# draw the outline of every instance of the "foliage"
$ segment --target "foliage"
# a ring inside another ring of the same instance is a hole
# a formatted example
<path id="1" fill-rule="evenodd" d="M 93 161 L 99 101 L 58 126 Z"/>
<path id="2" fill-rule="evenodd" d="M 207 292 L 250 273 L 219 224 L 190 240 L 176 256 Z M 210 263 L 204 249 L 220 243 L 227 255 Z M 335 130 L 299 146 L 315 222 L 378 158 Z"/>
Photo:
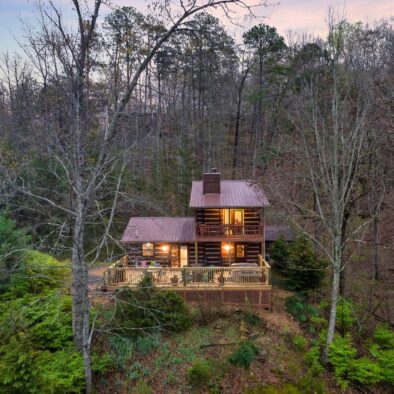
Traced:
<path id="1" fill-rule="evenodd" d="M 387 325 L 389 324 L 379 324 L 375 329 L 374 334 L 374 338 L 377 344 L 383 348 L 384 349 L 393 349 L 394 347 L 394 331 Z"/>
<path id="2" fill-rule="evenodd" d="M 349 334 L 344 337 L 335 336 L 334 340 L 330 347 L 329 355 L 329 362 L 334 368 L 334 374 L 337 381 L 341 388 L 346 389 L 350 382 L 354 382 L 369 386 L 375 385 L 378 383 L 387 379 L 386 371 L 384 370 L 384 366 L 367 357 L 356 358 L 357 352 L 353 345 L 351 336 Z M 391 362 L 391 367 L 393 364 L 393 359 Z"/>
<path id="3" fill-rule="evenodd" d="M 330 346 L 328 357 L 329 362 L 333 366 L 334 370 L 334 375 L 337 381 L 341 388 L 346 389 L 349 383 L 348 376 L 350 370 L 355 356 L 357 352 L 352 343 L 352 339 L 350 335 L 346 335 L 345 337 L 335 336 L 334 340 Z"/>
<path id="4" fill-rule="evenodd" d="M 29 250 L 26 253 L 21 264 L 20 270 L 12 278 L 10 292 L 14 296 L 22 296 L 26 293 L 35 294 L 43 293 L 48 289 L 62 287 L 66 284 L 68 284 L 70 271 L 69 265 L 61 262 L 49 255 L 35 250 Z"/>
<path id="5" fill-rule="evenodd" d="M 308 371 L 306 375 L 299 380 L 298 386 L 300 390 L 303 394 L 324 394 L 328 393 L 324 379 L 322 377 L 318 377 L 309 371 Z"/>
<path id="6" fill-rule="evenodd" d="M 348 377 L 350 381 L 356 382 L 367 386 L 374 385 L 378 383 L 382 380 L 383 376 L 383 372 L 380 366 L 367 357 L 363 357 L 352 361 L 352 365 L 348 373 Z"/>
<path id="7" fill-rule="evenodd" d="M 304 358 L 309 367 L 309 371 L 312 375 L 316 376 L 320 376 L 324 371 L 324 367 L 322 365 L 320 361 L 320 353 L 319 348 L 318 346 L 314 346 L 309 349 L 310 350 L 306 353 Z"/>
<path id="8" fill-rule="evenodd" d="M 113 325 L 115 329 L 127 335 L 136 337 L 143 332 L 152 333 L 156 333 L 160 330 L 164 330 L 176 332 L 184 330 L 190 326 L 191 322 L 188 310 L 181 296 L 172 291 L 161 291 L 157 289 L 152 285 L 151 280 L 147 277 L 142 281 L 137 290 L 126 288 L 121 289 L 116 292 L 117 303 L 115 311 L 115 317 Z"/>
<path id="9" fill-rule="evenodd" d="M 141 336 L 137 337 L 136 342 L 136 348 L 139 353 L 144 355 L 159 347 L 161 343 L 161 340 L 160 333 L 155 333 L 151 335 Z"/>
<path id="10" fill-rule="evenodd" d="M 246 323 L 252 326 L 261 326 L 261 322 L 262 324 L 260 317 L 255 314 L 251 311 L 250 311 L 246 313 L 245 313 L 243 317 Z"/>
<path id="11" fill-rule="evenodd" d="M 264 24 L 260 24 L 253 27 L 243 35 L 244 41 L 249 47 L 255 48 L 260 56 L 268 55 L 269 53 L 273 53 L 281 51 L 285 49 L 286 45 L 283 37 L 278 34 L 276 28 Z"/>
<path id="12" fill-rule="evenodd" d="M 143 381 L 139 381 L 136 386 L 131 389 L 130 393 L 133 394 L 152 394 L 153 391 L 152 390 L 147 383 Z"/>
<path id="13" fill-rule="evenodd" d="M 129 360 L 131 359 L 134 349 L 134 345 L 131 339 L 127 337 L 117 336 L 119 335 L 109 336 L 110 352 L 110 365 L 117 369 L 125 369 Z"/>
<path id="14" fill-rule="evenodd" d="M 0 330 L 2 334 L 0 338 L 0 390 L 9 393 L 80 393 L 85 385 L 82 355 L 74 348 L 71 318 L 71 297 L 63 294 L 60 288 L 64 286 L 64 282 L 68 280 L 68 270 L 64 265 L 52 257 L 37 251 L 28 251 L 21 259 L 18 269 L 13 275 L 2 297 L 0 305 Z"/>
<path id="15" fill-rule="evenodd" d="M 394 340 L 394 333 L 387 324 L 381 324 L 376 327 L 374 334 L 374 339 L 376 343 L 373 343 L 370 347 L 370 352 L 373 357 L 377 360 L 381 368 L 382 372 L 382 378 L 384 382 L 393 387 L 394 387 L 394 348 L 393 344 Z"/>
<path id="16" fill-rule="evenodd" d="M 351 329 L 353 324 L 355 320 L 354 309 L 354 307 L 350 300 L 347 300 L 341 297 L 337 304 L 336 324 L 341 330 L 345 332 Z"/>
<path id="17" fill-rule="evenodd" d="M 209 362 L 205 360 L 198 360 L 193 363 L 192 367 L 188 369 L 187 374 L 188 381 L 191 386 L 198 388 L 205 386 L 209 382 L 211 375 L 211 367 Z"/>
<path id="18" fill-rule="evenodd" d="M 282 237 L 284 236 L 280 236 L 277 240 L 273 242 L 270 248 L 269 253 L 270 257 L 274 262 L 276 266 L 284 270 L 286 266 L 287 266 L 290 255 L 290 251 L 291 247 L 289 243 Z"/>
<path id="19" fill-rule="evenodd" d="M 27 247 L 30 239 L 24 230 L 17 229 L 15 222 L 4 215 L 0 213 L 0 293 L 4 291 L 12 276 L 11 275 L 19 270 Z"/>
<path id="20" fill-rule="evenodd" d="M 293 316 L 297 320 L 302 323 L 307 323 L 313 317 L 318 317 L 318 309 L 307 303 L 304 296 L 298 294 L 287 298 L 286 297 L 285 304 L 287 312 Z"/>
<path id="21" fill-rule="evenodd" d="M 253 342 L 247 341 L 243 341 L 240 345 L 233 353 L 230 357 L 229 360 L 231 364 L 242 367 L 248 369 L 250 365 L 257 357 L 259 353 L 259 350 Z"/>
<path id="22" fill-rule="evenodd" d="M 306 338 L 301 335 L 295 335 L 292 340 L 292 342 L 296 349 L 301 350 L 299 351 L 305 350 L 307 345 L 307 341 Z"/>
<path id="23" fill-rule="evenodd" d="M 111 358 L 110 354 L 106 353 L 100 354 L 94 351 L 93 351 L 91 355 L 92 371 L 97 374 L 101 375 L 108 371 L 111 367 Z"/>
<path id="24" fill-rule="evenodd" d="M 22 298 L 2 303 L 0 313 L 0 326 L 2 333 L 0 340 L 0 390 L 10 393 L 17 393 L 21 392 L 30 393 L 77 393 L 82 390 L 84 383 L 83 361 L 81 355 L 74 347 L 72 338 L 71 321 L 71 301 L 69 296 L 64 296 L 54 290 L 44 295 L 27 295 Z"/>
<path id="25" fill-rule="evenodd" d="M 394 348 L 388 349 L 381 349 L 377 346 L 371 348 L 371 352 L 373 356 L 375 356 L 376 360 L 377 360 L 382 372 L 382 380 L 386 383 L 392 387 L 394 387 Z"/>
<path id="26" fill-rule="evenodd" d="M 325 269 L 328 265 L 328 263 L 320 258 L 315 251 L 311 243 L 305 238 L 301 237 L 294 241 L 290 248 L 290 253 L 288 262 L 285 266 L 284 272 L 288 278 L 285 283 L 290 289 L 298 291 L 306 291 L 317 288 L 319 287 L 325 275 Z"/>

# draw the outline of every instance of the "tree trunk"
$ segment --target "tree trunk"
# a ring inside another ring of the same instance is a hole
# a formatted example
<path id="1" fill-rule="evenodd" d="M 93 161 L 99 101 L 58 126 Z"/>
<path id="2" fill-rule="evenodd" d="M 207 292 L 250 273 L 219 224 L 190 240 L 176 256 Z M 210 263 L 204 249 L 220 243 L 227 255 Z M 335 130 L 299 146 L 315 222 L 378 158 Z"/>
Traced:
<path id="1" fill-rule="evenodd" d="M 86 209 L 81 198 L 77 195 L 76 208 L 76 216 L 74 226 L 72 256 L 72 323 L 75 345 L 83 353 L 86 387 L 86 393 L 90 394 L 92 381 L 90 354 L 90 347 L 89 312 L 90 308 L 88 294 L 88 271 L 84 259 L 84 229 L 85 225 Z"/>
<path id="2" fill-rule="evenodd" d="M 331 301 L 329 321 L 325 347 L 322 358 L 323 362 L 327 363 L 328 357 L 329 348 L 333 340 L 334 336 L 336 323 L 337 305 L 340 287 L 341 267 L 341 258 L 342 260 L 341 251 L 341 237 L 337 235 L 334 240 L 334 254 L 333 271 L 332 280 L 331 297 Z"/>

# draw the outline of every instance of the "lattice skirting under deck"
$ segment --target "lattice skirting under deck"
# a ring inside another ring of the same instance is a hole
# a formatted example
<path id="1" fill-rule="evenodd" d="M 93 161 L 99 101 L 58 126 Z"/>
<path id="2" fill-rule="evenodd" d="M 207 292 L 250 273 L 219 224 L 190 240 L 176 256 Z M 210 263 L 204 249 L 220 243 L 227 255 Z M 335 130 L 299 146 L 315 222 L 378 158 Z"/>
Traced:
<path id="1" fill-rule="evenodd" d="M 205 303 L 215 305 L 225 304 L 226 305 L 248 305 L 256 307 L 266 308 L 270 308 L 270 303 L 271 289 L 250 289 L 246 290 L 238 289 L 205 290 L 201 289 L 191 290 L 183 290 L 174 288 L 173 291 L 176 291 L 184 298 L 185 302 L 196 303 Z"/>

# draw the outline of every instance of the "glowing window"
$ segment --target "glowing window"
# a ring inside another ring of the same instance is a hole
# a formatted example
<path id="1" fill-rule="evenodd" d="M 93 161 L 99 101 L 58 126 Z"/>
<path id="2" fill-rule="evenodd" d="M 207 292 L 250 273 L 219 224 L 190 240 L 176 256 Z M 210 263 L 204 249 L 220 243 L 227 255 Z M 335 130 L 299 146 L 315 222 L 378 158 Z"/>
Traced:
<path id="1" fill-rule="evenodd" d="M 146 257 L 153 256 L 154 254 L 154 247 L 153 243 L 143 243 L 142 246 L 142 255 Z"/>

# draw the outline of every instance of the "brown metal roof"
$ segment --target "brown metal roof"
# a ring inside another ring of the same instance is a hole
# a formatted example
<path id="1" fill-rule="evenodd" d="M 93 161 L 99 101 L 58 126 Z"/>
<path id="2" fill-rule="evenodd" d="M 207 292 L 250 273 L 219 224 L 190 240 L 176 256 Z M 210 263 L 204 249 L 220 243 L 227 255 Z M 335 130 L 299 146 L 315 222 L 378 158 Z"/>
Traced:
<path id="1" fill-rule="evenodd" d="M 180 217 L 132 217 L 129 222 L 127 227 L 120 241 L 124 243 L 145 242 L 194 242 L 195 238 L 195 223 L 194 218 Z"/>
<path id="2" fill-rule="evenodd" d="M 221 180 L 220 185 L 221 193 L 209 193 L 203 194 L 203 181 L 193 181 L 192 186 L 190 200 L 190 208 L 218 208 L 249 207 L 260 208 L 268 206 L 269 204 L 268 200 L 260 184 L 252 181 L 238 180 Z"/>
<path id="3" fill-rule="evenodd" d="M 194 218 L 182 217 L 132 217 L 129 222 L 120 242 L 126 243 L 149 242 L 195 242 L 195 222 Z M 290 229 L 284 225 L 267 225 L 265 228 L 265 241 L 276 241 L 281 235 L 287 241 L 292 241 L 294 238 Z"/>
<path id="4" fill-rule="evenodd" d="M 294 238 L 293 234 L 289 228 L 285 225 L 266 225 L 265 228 L 265 241 L 274 241 L 278 239 L 282 236 L 286 241 L 292 241 Z"/>

